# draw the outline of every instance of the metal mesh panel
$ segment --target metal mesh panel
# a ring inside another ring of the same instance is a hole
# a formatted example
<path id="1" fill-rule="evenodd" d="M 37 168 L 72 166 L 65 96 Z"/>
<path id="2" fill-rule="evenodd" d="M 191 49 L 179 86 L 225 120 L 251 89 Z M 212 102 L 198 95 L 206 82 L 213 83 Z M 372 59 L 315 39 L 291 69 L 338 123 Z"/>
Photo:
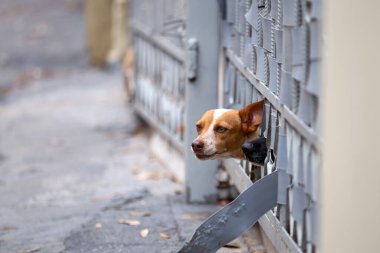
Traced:
<path id="1" fill-rule="evenodd" d="M 241 163 L 241 171 L 248 174 L 250 178 L 254 181 L 271 172 L 274 166 L 280 171 L 279 182 L 279 204 L 273 211 L 279 222 L 286 230 L 290 239 L 298 246 L 298 251 L 309 252 L 314 252 L 318 244 L 317 231 L 319 171 L 320 161 L 318 131 L 318 115 L 321 55 L 320 44 L 320 19 L 321 1 L 289 0 L 227 0 L 227 17 L 224 21 L 224 37 L 226 52 L 226 68 L 224 78 L 224 107 L 231 108 L 238 108 L 248 104 L 262 97 L 266 98 L 265 119 L 261 135 L 266 136 L 270 150 L 268 155 L 273 154 L 273 165 L 271 159 L 267 159 L 266 166 L 260 168 L 246 162 Z M 245 93 L 243 100 L 239 93 Z M 269 235 L 277 231 L 269 231 Z"/>
<path id="2" fill-rule="evenodd" d="M 184 51 L 185 21 L 186 1 L 182 0 L 136 0 L 132 2 L 132 27 L 134 34 L 135 62 L 135 90 L 134 105 L 138 113 L 146 119 L 153 126 L 158 128 L 178 149 L 182 150 L 183 146 L 184 135 L 183 131 L 184 127 L 185 86 Z"/>

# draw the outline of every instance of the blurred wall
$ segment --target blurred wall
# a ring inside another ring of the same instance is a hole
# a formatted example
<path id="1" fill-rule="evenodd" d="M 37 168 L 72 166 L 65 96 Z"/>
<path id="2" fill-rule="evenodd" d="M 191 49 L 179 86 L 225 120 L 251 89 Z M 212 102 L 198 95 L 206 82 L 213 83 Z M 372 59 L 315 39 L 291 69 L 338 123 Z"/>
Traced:
<path id="1" fill-rule="evenodd" d="M 107 56 L 111 46 L 111 26 L 112 20 L 111 15 L 112 5 L 112 1 L 96 0 L 86 0 L 85 10 L 86 28 L 86 41 L 91 65 L 100 66 L 104 66 L 106 63 Z"/>
<path id="2" fill-rule="evenodd" d="M 380 52 L 377 47 L 380 43 L 379 25 L 380 21 L 380 2 L 367 0 L 359 1 L 348 0 L 344 1 L 324 1 L 326 17 L 324 27 L 325 41 L 324 83 L 324 93 L 321 101 L 323 110 L 323 140 L 322 193 L 321 226 L 322 252 L 345 253 L 356 252 L 380 252 L 380 222 L 378 216 L 380 208 L 380 121 L 378 115 L 380 87 L 379 82 L 379 65 L 377 61 L 380 57 Z"/>
<path id="3" fill-rule="evenodd" d="M 86 0 L 85 17 L 86 15 L 86 39 L 90 62 L 91 65 L 98 66 L 105 66 L 108 64 L 117 62 L 122 58 L 128 45 L 127 32 L 128 27 L 127 22 L 127 0 Z"/>

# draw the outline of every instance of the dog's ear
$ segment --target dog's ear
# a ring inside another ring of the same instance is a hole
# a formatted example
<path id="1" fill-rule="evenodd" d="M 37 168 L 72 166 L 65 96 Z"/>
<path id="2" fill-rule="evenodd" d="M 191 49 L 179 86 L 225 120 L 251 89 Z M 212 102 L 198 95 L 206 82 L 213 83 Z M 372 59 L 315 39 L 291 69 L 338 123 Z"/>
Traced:
<path id="1" fill-rule="evenodd" d="M 243 133 L 249 134 L 255 132 L 263 120 L 264 106 L 265 100 L 261 100 L 253 103 L 247 106 L 240 110 L 239 111 L 239 115 L 241 119 Z"/>

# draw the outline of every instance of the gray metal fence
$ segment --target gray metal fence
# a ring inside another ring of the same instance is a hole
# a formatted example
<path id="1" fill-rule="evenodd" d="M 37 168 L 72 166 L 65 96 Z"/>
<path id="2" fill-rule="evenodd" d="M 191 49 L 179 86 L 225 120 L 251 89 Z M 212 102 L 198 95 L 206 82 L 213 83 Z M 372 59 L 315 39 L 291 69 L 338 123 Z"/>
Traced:
<path id="1" fill-rule="evenodd" d="M 132 11 L 131 24 L 134 35 L 135 61 L 135 99 L 134 104 L 135 108 L 139 113 L 162 133 L 175 146 L 181 151 L 183 148 L 184 136 L 183 129 L 184 125 L 185 69 L 184 70 L 185 56 L 184 38 L 185 32 L 185 19 L 186 1 L 182 0 L 138 0 L 131 3 Z"/>
<path id="2" fill-rule="evenodd" d="M 219 106 L 229 108 L 241 108 L 245 105 L 262 98 L 266 99 L 265 120 L 260 134 L 267 137 L 267 143 L 270 148 L 265 166 L 258 167 L 246 161 L 228 160 L 223 162 L 224 169 L 229 173 L 231 181 L 240 192 L 260 178 L 276 169 L 280 171 L 279 178 L 279 193 L 278 206 L 259 220 L 262 229 L 279 252 L 315 252 L 318 245 L 317 230 L 320 153 L 319 124 L 319 98 L 321 54 L 321 35 L 320 31 L 321 17 L 321 0 L 233 0 L 215 1 L 214 9 L 209 11 L 219 13 L 219 23 L 221 38 L 209 38 L 215 41 L 215 48 L 220 49 L 219 62 L 219 92 L 216 89 L 211 100 L 219 102 Z M 194 104 L 199 109 L 199 104 L 210 104 L 204 97 L 200 96 L 189 102 L 189 94 L 194 95 L 200 92 L 209 92 L 212 85 L 197 86 L 186 80 L 185 67 L 185 39 L 194 35 L 186 32 L 187 24 L 192 31 L 205 29 L 205 23 L 195 22 L 194 11 L 186 12 L 186 8 L 203 5 L 209 9 L 211 4 L 196 0 L 180 1 L 170 0 L 135 0 L 133 4 L 133 20 L 132 25 L 135 34 L 134 43 L 136 54 L 136 109 L 144 116 L 180 149 L 190 145 L 191 137 L 184 138 L 182 128 L 187 121 L 186 131 L 192 131 L 194 120 L 202 115 L 194 115 L 195 111 L 183 106 Z M 187 157 L 187 171 L 197 170 L 196 163 Z M 206 75 L 201 58 L 198 63 L 198 75 Z M 200 42 L 199 58 L 207 57 L 208 51 L 203 49 Z M 188 185 L 190 193 L 193 186 L 190 182 Z M 170 24 L 173 28 L 167 29 L 165 24 Z M 194 173 L 188 173 L 188 177 L 195 177 Z M 186 13 L 192 13 L 186 19 Z"/>
<path id="3" fill-rule="evenodd" d="M 319 154 L 318 119 L 320 48 L 320 19 L 321 1 L 271 0 L 227 0 L 226 19 L 223 23 L 226 67 L 224 77 L 224 92 L 223 107 L 240 107 L 259 99 L 266 98 L 265 122 L 262 134 L 267 137 L 271 157 L 265 167 L 257 167 L 246 162 L 241 162 L 240 169 L 230 161 L 224 164 L 234 177 L 246 181 L 247 185 L 275 169 L 280 170 L 279 191 L 279 205 L 259 221 L 266 233 L 279 251 L 284 252 L 288 249 L 296 251 L 312 252 L 317 244 L 316 232 L 317 220 Z M 277 226 L 282 229 L 272 229 Z"/>

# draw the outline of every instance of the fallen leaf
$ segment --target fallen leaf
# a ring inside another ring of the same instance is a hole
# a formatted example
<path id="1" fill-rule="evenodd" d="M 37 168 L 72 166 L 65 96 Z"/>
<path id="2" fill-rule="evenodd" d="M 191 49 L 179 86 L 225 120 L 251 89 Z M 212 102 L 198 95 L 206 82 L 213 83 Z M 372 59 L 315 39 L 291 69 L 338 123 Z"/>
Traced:
<path id="1" fill-rule="evenodd" d="M 182 184 L 183 182 L 175 173 L 171 172 L 167 172 L 167 173 L 166 177 L 171 181 L 174 183 L 178 184 Z"/>
<path id="2" fill-rule="evenodd" d="M 100 223 L 96 223 L 95 226 L 96 229 L 101 229 L 102 228 L 102 224 Z"/>
<path id="3" fill-rule="evenodd" d="M 167 239 L 171 238 L 171 235 L 166 233 L 160 232 L 162 233 L 159 233 L 161 238 L 163 238 Z"/>
<path id="4" fill-rule="evenodd" d="M 123 224 L 131 226 L 137 226 L 141 224 L 140 221 L 136 220 L 121 219 L 117 222 L 120 224 Z"/>
<path id="5" fill-rule="evenodd" d="M 37 67 L 37 68 L 30 69 L 18 74 L 15 79 L 15 83 L 21 86 L 23 86 L 34 80 L 38 80 L 44 78 L 49 78 L 52 76 L 52 72 L 51 70 L 43 69 Z"/>
<path id="6" fill-rule="evenodd" d="M 177 195 L 184 195 L 185 194 L 185 190 L 181 189 L 177 189 L 177 191 L 176 189 L 174 193 Z"/>
<path id="7" fill-rule="evenodd" d="M 141 168 L 137 165 L 134 165 L 132 168 L 132 173 L 135 174 L 139 174 L 141 172 Z"/>
<path id="8" fill-rule="evenodd" d="M 161 175 L 160 171 L 152 171 L 149 176 L 149 179 L 157 180 L 161 179 Z"/>
<path id="9" fill-rule="evenodd" d="M 137 175 L 137 179 L 141 181 L 146 180 L 149 178 L 149 172 L 143 171 L 141 173 L 140 171 Z"/>
<path id="10" fill-rule="evenodd" d="M 140 172 L 137 176 L 137 179 L 141 181 L 149 179 L 156 180 L 157 180 L 161 179 L 161 175 L 160 171 L 142 171 L 144 172 Z"/>
<path id="11" fill-rule="evenodd" d="M 240 248 L 240 244 L 238 242 L 234 241 L 233 241 L 229 243 L 224 246 L 226 248 L 236 248 L 234 249 L 239 248 Z"/>
<path id="12" fill-rule="evenodd" d="M 8 225 L 6 226 L 0 227 L 0 231 L 8 231 L 6 232 L 11 231 L 17 230 L 17 227 L 12 225 Z"/>
<path id="13" fill-rule="evenodd" d="M 140 236 L 144 238 L 148 236 L 149 232 L 149 230 L 147 229 L 144 229 L 140 230 Z"/>
<path id="14" fill-rule="evenodd" d="M 151 213 L 149 212 L 144 212 L 130 211 L 132 212 L 128 212 L 129 217 L 130 216 L 139 217 L 146 217 L 151 216 Z"/>
<path id="15" fill-rule="evenodd" d="M 40 246 L 34 246 L 28 249 L 23 250 L 17 253 L 31 253 L 36 252 L 42 249 L 41 248 Z"/>
<path id="16" fill-rule="evenodd" d="M 57 137 L 53 137 L 52 139 L 51 137 L 50 144 L 53 146 L 60 146 L 62 144 L 62 140 L 61 139 Z"/>
<path id="17" fill-rule="evenodd" d="M 197 220 L 201 221 L 208 217 L 209 215 L 209 213 L 205 212 L 188 212 L 184 213 L 181 217 L 182 219 L 189 220 Z"/>

